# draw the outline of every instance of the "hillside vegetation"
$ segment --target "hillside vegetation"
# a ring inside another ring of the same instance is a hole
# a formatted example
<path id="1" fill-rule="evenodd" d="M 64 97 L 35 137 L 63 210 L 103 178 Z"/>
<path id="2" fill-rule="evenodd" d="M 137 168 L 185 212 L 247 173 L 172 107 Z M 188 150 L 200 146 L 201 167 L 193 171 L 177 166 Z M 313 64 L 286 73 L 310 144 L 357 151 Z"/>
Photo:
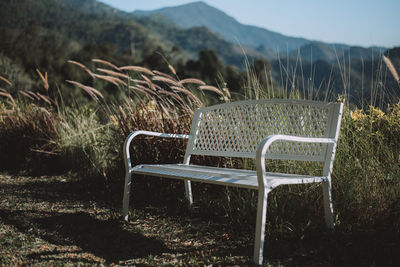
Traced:
<path id="1" fill-rule="evenodd" d="M 3 75 L 20 84 L 15 89 L 31 89 L 38 90 L 36 69 L 50 73 L 49 81 L 58 85 L 63 92 L 63 80 L 81 80 L 85 78 L 65 62 L 73 60 L 87 64 L 94 58 L 100 58 L 112 61 L 119 65 L 140 65 L 167 71 L 168 63 L 173 65 L 180 76 L 195 76 L 215 85 L 223 83 L 235 93 L 244 94 L 243 87 L 246 77 L 246 57 L 249 65 L 252 66 L 266 86 L 272 82 L 276 88 L 287 88 L 308 92 L 318 92 L 319 98 L 332 97 L 347 94 L 352 103 L 362 107 L 374 102 L 374 95 L 383 91 L 387 98 L 397 97 L 398 93 L 390 89 L 395 85 L 382 62 L 380 55 L 374 50 L 363 48 L 351 48 L 347 50 L 333 50 L 332 46 L 317 42 L 308 44 L 296 51 L 281 54 L 280 59 L 266 60 L 264 54 L 269 48 L 263 46 L 258 48 L 244 47 L 232 43 L 205 27 L 183 28 L 166 18 L 159 15 L 138 17 L 112 8 L 93 0 L 76 1 L 72 0 L 59 0 L 17 1 L 5 0 L 0 3 L 0 32 L 2 36 L 0 43 L 0 68 L 4 69 Z M 396 65 L 399 59 L 395 48 L 385 52 Z M 64 97 L 79 98 L 79 94 L 73 89 L 67 88 Z M 383 75 L 382 84 L 371 82 L 378 80 L 377 75 Z M 114 94 L 113 88 L 109 88 L 110 94 Z M 12 61 L 11 69 L 7 66 Z"/>

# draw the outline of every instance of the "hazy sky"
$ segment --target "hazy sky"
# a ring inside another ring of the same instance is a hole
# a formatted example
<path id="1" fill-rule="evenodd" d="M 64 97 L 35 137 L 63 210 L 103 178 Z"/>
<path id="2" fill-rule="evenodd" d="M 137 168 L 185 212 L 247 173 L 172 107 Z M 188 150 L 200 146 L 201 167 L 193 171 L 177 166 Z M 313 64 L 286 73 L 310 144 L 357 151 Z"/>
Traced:
<path id="1" fill-rule="evenodd" d="M 221 10 L 244 24 L 260 26 L 289 36 L 304 37 L 308 39 L 362 46 L 383 46 L 387 47 L 400 46 L 400 0 L 299 0 L 203 0 L 208 4 Z M 125 11 L 144 10 L 151 10 L 169 6 L 176 6 L 194 1 L 188 0 L 100 0 L 103 2 Z"/>

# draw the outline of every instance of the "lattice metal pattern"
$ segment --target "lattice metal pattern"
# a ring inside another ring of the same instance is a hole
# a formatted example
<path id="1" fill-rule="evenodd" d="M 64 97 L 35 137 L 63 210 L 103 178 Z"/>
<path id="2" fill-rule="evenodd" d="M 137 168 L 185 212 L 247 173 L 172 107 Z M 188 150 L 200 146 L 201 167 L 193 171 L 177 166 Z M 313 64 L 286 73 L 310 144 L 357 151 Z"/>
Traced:
<path id="1" fill-rule="evenodd" d="M 204 110 L 200 115 L 193 147 L 193 154 L 214 154 L 214 152 L 232 153 L 232 155 L 246 153 L 251 153 L 255 155 L 256 150 L 262 139 L 270 135 L 277 134 L 293 135 L 303 137 L 327 137 L 329 109 L 327 105 L 317 105 L 309 103 L 276 103 L 272 101 L 266 102 L 256 102 L 240 105 L 227 105 L 209 110 Z M 269 151 L 270 155 L 304 156 L 319 157 L 324 151 L 325 145 L 317 144 L 308 144 L 292 142 L 285 142 L 281 141 L 273 144 Z"/>

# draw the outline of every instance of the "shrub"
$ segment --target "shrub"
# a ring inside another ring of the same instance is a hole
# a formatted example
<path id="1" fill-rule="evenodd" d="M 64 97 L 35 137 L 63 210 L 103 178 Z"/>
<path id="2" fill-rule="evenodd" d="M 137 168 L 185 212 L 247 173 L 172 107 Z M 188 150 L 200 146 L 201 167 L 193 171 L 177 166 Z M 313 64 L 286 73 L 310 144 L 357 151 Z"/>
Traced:
<path id="1" fill-rule="evenodd" d="M 1 164 L 0 169 L 5 170 L 17 170 L 46 171 L 53 171 L 51 163 L 56 155 L 56 145 L 59 138 L 56 128 L 57 120 L 56 114 L 44 108 L 33 105 L 19 105 L 19 109 L 10 110 L 6 109 L 4 105 L 1 106 L 0 115 L 0 160 Z"/>

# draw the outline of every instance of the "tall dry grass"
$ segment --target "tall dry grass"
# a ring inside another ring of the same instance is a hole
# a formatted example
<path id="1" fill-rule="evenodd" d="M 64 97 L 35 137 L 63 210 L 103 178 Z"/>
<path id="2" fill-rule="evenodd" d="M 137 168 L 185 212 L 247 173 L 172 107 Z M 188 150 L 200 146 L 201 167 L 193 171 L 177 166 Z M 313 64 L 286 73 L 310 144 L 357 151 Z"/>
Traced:
<path id="1" fill-rule="evenodd" d="M 148 130 L 173 133 L 188 133 L 193 112 L 197 107 L 208 105 L 207 97 L 217 98 L 221 101 L 231 101 L 230 92 L 225 86 L 219 88 L 210 86 L 195 78 L 180 79 L 170 66 L 171 73 L 164 73 L 139 66 L 117 66 L 110 62 L 94 58 L 95 65 L 92 69 L 78 62 L 69 61 L 91 79 L 91 84 L 86 85 L 78 81 L 67 81 L 68 85 L 81 89 L 92 101 L 92 105 L 76 108 L 59 105 L 60 100 L 50 97 L 48 93 L 54 90 L 49 84 L 49 76 L 38 71 L 45 92 L 22 91 L 15 99 L 6 90 L 2 92 L 0 111 L 0 155 L 3 169 L 11 166 L 18 170 L 29 169 L 38 164 L 44 171 L 51 166 L 63 171 L 68 170 L 98 179 L 103 178 L 104 184 L 112 188 L 116 187 L 113 198 L 119 200 L 123 182 L 122 143 L 129 132 L 135 130 Z M 371 229 L 378 227 L 400 230 L 400 204 L 399 200 L 400 154 L 400 109 L 398 103 L 393 103 L 384 111 L 376 107 L 352 110 L 348 104 L 345 110 L 333 175 L 334 206 L 339 227 Z M 321 194 L 319 185 L 308 185 L 304 191 L 304 185 L 279 188 L 272 193 L 269 205 L 268 234 L 275 232 L 300 234 L 310 226 L 309 221 L 321 222 L 319 216 L 323 216 Z M 199 212 L 205 216 L 216 215 L 227 217 L 241 227 L 253 227 L 255 212 L 256 195 L 253 191 L 230 189 L 207 185 L 195 185 L 194 189 Z M 166 162 L 178 162 L 182 160 L 185 144 L 179 141 L 144 138 L 136 140 L 132 147 L 132 159 L 134 163 Z M 265 87 L 253 70 L 248 67 L 245 98 L 307 98 L 318 95 L 320 89 L 310 88 L 309 92 L 298 90 L 297 84 L 303 81 L 289 80 L 284 87 L 275 84 L 270 73 L 264 71 L 270 84 Z M 163 186 L 151 186 L 149 180 L 138 178 L 134 203 L 158 202 L 145 196 L 150 187 L 162 195 L 159 205 L 171 202 L 173 209 L 182 208 L 184 199 L 182 184 L 160 179 L 150 180 Z M 271 162 L 267 166 L 282 171 L 317 172 L 320 167 L 315 164 L 294 164 L 290 162 Z M 252 167 L 252 163 L 238 159 L 218 160 L 200 157 L 195 160 L 202 163 L 223 165 L 231 167 Z M 100 85 L 108 83 L 119 90 L 122 96 L 118 102 L 109 101 Z M 347 86 L 348 70 L 343 68 L 343 87 Z M 310 77 L 295 75 L 305 81 Z M 9 87 L 14 83 L 1 80 Z M 180 204 L 170 199 L 179 199 Z M 377 75 L 378 80 L 385 75 Z M 344 101 L 350 100 L 344 95 Z"/>

